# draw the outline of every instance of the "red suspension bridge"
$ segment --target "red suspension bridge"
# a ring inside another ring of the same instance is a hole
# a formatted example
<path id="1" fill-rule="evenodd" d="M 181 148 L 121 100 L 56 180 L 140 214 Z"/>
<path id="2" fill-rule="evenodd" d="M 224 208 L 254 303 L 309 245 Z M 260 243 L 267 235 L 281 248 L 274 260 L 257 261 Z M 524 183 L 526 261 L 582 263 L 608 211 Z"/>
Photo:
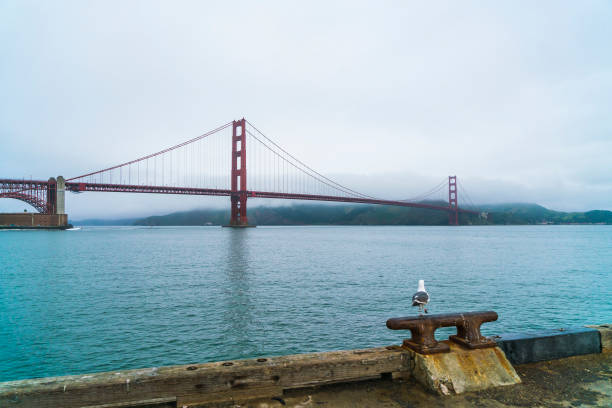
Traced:
<path id="1" fill-rule="evenodd" d="M 114 192 L 219 196 L 229 196 L 231 203 L 230 226 L 248 226 L 247 203 L 248 198 L 266 198 L 374 204 L 421 208 L 448 212 L 450 225 L 458 225 L 460 213 L 479 214 L 472 202 L 470 209 L 458 207 L 458 184 L 456 176 L 450 176 L 429 191 L 419 196 L 403 200 L 387 200 L 363 194 L 338 183 L 311 168 L 285 150 L 244 118 L 226 124 L 185 142 L 149 155 L 117 165 L 64 180 L 61 176 L 44 181 L 9 179 L 0 179 L 0 198 L 11 198 L 27 202 L 42 214 L 65 214 L 64 201 L 64 192 Z M 448 205 L 430 201 L 439 197 L 440 193 L 448 194 Z"/>

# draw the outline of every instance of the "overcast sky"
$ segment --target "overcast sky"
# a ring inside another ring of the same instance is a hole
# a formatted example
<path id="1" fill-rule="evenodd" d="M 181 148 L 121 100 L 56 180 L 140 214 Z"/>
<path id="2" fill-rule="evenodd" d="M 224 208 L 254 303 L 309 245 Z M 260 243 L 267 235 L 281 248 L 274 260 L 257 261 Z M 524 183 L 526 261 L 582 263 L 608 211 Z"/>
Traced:
<path id="1" fill-rule="evenodd" d="M 612 1 L 357 2 L 307 1 L 210 2 L 198 1 L 34 1 L 0 0 L 0 177 L 46 178 L 60 174 L 69 177 L 123 162 L 186 140 L 243 115 L 293 154 L 321 172 L 366 193 L 401 199 L 423 192 L 448 175 L 456 174 L 475 202 L 532 201 L 557 210 L 612 209 Z M 122 194 L 87 193 L 67 196 L 68 211 L 72 218 L 144 215 L 212 205 L 229 207 L 227 198 L 171 197 Z M 0 211 L 21 211 L 26 204 L 2 198 Z"/>

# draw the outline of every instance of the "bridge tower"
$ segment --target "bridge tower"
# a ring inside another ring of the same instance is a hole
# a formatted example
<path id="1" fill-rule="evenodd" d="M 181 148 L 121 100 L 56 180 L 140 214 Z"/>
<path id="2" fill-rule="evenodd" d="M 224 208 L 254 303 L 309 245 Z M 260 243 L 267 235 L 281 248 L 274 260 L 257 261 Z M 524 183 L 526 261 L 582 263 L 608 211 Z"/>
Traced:
<path id="1" fill-rule="evenodd" d="M 457 191 L 456 176 L 449 176 L 448 190 L 449 194 L 449 225 L 459 225 L 458 220 L 458 200 Z"/>
<path id="2" fill-rule="evenodd" d="M 65 180 L 63 176 L 58 176 L 56 180 L 56 197 L 55 214 L 66 214 L 65 209 Z"/>
<path id="3" fill-rule="evenodd" d="M 245 120 L 243 117 L 241 120 L 233 121 L 232 144 L 232 160 L 231 183 L 231 206 L 230 227 L 248 227 L 247 208 L 247 171 L 246 138 L 246 131 Z"/>
<path id="4" fill-rule="evenodd" d="M 48 179 L 46 196 L 47 204 L 47 214 L 56 214 L 65 215 L 65 180 L 63 176 L 58 176 L 57 179 L 52 177 Z"/>
<path id="5" fill-rule="evenodd" d="M 46 196 L 47 204 L 47 214 L 56 214 L 56 179 L 51 176 L 48 180 Z"/>

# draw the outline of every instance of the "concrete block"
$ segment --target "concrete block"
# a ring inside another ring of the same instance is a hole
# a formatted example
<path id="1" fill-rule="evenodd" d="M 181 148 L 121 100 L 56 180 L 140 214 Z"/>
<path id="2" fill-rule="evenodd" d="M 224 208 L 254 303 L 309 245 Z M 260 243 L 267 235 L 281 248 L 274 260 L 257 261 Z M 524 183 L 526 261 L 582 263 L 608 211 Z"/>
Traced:
<path id="1" fill-rule="evenodd" d="M 451 348 L 451 352 L 425 355 L 411 351 L 413 360 L 413 377 L 427 389 L 435 393 L 444 395 L 455 394 L 472 391 L 476 391 L 499 386 L 512 385 L 522 382 L 502 351 L 498 347 L 478 349 L 466 349 L 451 342 L 447 342 Z"/>
<path id="2" fill-rule="evenodd" d="M 592 328 L 598 331 L 600 335 L 600 339 L 602 351 L 612 351 L 612 324 L 604 324 L 600 325 L 589 325 L 585 327 Z"/>
<path id="3" fill-rule="evenodd" d="M 590 328 L 572 328 L 568 329 L 547 330 L 531 333 L 505 334 L 494 337 L 498 345 L 505 353 L 509 361 L 513 364 L 521 364 L 546 360 L 556 359 L 578 355 L 596 353 L 600 353 L 601 349 L 600 336 L 598 330 Z"/>

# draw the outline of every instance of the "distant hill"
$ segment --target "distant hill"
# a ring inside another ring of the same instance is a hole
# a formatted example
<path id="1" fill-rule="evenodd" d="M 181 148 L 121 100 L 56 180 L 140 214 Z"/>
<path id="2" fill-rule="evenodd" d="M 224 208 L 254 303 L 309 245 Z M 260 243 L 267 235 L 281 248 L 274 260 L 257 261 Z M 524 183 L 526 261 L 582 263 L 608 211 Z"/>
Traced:
<path id="1" fill-rule="evenodd" d="M 489 213 L 488 219 L 489 223 L 496 224 L 542 224 L 546 223 L 551 224 L 612 224 L 612 211 L 597 210 L 582 212 L 563 212 L 551 210 L 537 204 L 521 203 L 510 203 L 508 204 L 482 205 L 480 209 Z"/>
<path id="2" fill-rule="evenodd" d="M 248 212 L 249 222 L 255 225 L 444 225 L 448 224 L 448 217 L 446 213 L 432 210 L 402 207 L 367 205 L 339 205 L 309 204 L 274 207 L 252 207 Z M 174 213 L 162 216 L 154 216 L 135 221 L 133 225 L 161 226 L 182 225 L 186 226 L 205 225 L 225 225 L 229 223 L 229 213 L 226 209 L 220 210 L 203 209 Z M 478 216 L 473 218 L 478 221 Z"/>
<path id="3" fill-rule="evenodd" d="M 251 207 L 248 214 L 250 223 L 257 225 L 448 225 L 448 217 L 445 212 L 423 209 L 402 207 L 369 205 L 344 205 L 305 204 L 274 207 Z M 460 225 L 518 225 L 541 224 L 612 224 L 612 211 L 596 210 L 585 212 L 563 212 L 551 210 L 537 204 L 526 203 L 483 204 L 478 209 L 487 214 L 484 216 L 460 214 Z M 103 226 L 117 225 L 174 226 L 225 225 L 229 223 L 229 211 L 225 209 L 198 209 L 157 216 L 108 220 L 102 219 L 89 219 L 70 222 L 76 225 Z M 445 205 L 441 202 L 430 202 L 432 204 Z"/>
<path id="4" fill-rule="evenodd" d="M 448 225 L 448 216 L 446 212 L 415 208 L 372 205 L 341 205 L 305 204 L 275 207 L 252 207 L 249 211 L 249 222 L 255 225 Z M 580 213 L 569 213 L 550 210 L 536 204 L 511 203 L 486 205 L 481 206 L 480 210 L 486 213 L 485 217 L 467 214 L 460 214 L 460 225 L 500 225 L 597 223 L 612 224 L 612 212 L 599 210 Z M 229 212 L 225 209 L 201 209 L 145 218 L 133 221 L 133 225 L 157 226 L 173 226 L 224 225 L 229 223 Z M 445 203 L 435 203 L 441 205 Z"/>

